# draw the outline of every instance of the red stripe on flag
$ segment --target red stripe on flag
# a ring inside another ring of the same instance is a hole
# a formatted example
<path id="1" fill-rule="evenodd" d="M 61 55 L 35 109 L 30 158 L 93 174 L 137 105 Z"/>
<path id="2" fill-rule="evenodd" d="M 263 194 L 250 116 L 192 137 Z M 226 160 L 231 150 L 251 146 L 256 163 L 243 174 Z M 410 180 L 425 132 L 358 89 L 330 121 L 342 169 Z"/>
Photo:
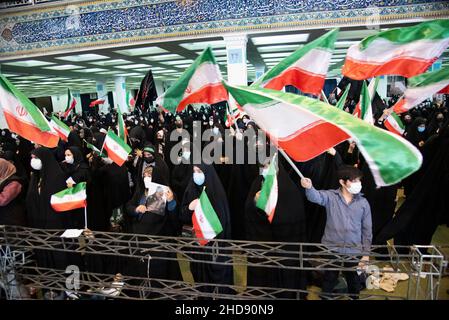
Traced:
<path id="1" fill-rule="evenodd" d="M 393 106 L 393 111 L 397 114 L 403 113 L 408 111 L 408 109 L 404 107 L 405 103 L 405 99 L 404 98 L 400 100 Z"/>
<path id="2" fill-rule="evenodd" d="M 308 93 L 316 95 L 320 94 L 323 87 L 326 78 L 320 75 L 311 73 L 298 68 L 291 68 L 286 71 L 277 77 L 269 81 L 263 88 L 278 90 L 282 90 L 283 87 L 287 85 L 293 85 L 304 93 Z"/>
<path id="3" fill-rule="evenodd" d="M 86 200 L 83 200 L 79 201 L 69 202 L 65 203 L 51 204 L 52 207 L 54 211 L 60 212 L 72 210 L 86 207 L 88 205 L 87 204 Z"/>
<path id="4" fill-rule="evenodd" d="M 342 74 L 354 80 L 365 80 L 376 76 L 388 74 L 389 75 L 400 75 L 408 78 L 424 72 L 429 68 L 436 59 L 428 60 L 424 60 L 408 57 L 401 57 L 387 61 L 389 62 L 378 64 L 369 63 L 362 61 L 358 61 L 347 57 L 344 65 L 342 69 Z"/>
<path id="5" fill-rule="evenodd" d="M 314 123 L 313 127 L 309 127 L 281 140 L 277 141 L 278 145 L 283 149 L 296 161 L 304 162 L 314 158 L 330 148 L 350 138 L 348 134 L 329 122 L 324 122 L 318 121 Z"/>
<path id="6" fill-rule="evenodd" d="M 449 94 L 449 85 L 445 87 L 439 91 L 437 92 L 440 94 Z"/>
<path id="7" fill-rule="evenodd" d="M 202 103 L 213 104 L 222 101 L 228 100 L 228 93 L 222 84 L 213 84 L 205 86 L 199 90 L 190 95 L 181 101 L 178 106 L 176 111 L 180 112 L 180 111 L 184 110 L 187 105 L 194 103 Z"/>
<path id="8" fill-rule="evenodd" d="M 42 131 L 37 127 L 27 123 L 19 120 L 14 116 L 7 111 L 4 112 L 6 122 L 10 130 L 18 134 L 26 139 L 34 142 L 38 144 L 49 148 L 53 148 L 57 146 L 59 141 L 59 135 L 49 132 Z"/>
<path id="9" fill-rule="evenodd" d="M 68 141 L 68 137 L 61 131 L 57 129 L 59 128 L 54 127 L 54 129 L 57 133 L 61 139 L 62 140 L 67 142 Z"/>
<path id="10" fill-rule="evenodd" d="M 206 239 L 205 239 L 199 224 L 197 220 L 195 212 L 194 212 L 192 216 L 192 223 L 195 234 L 199 241 L 199 244 L 203 246 L 207 244 L 210 241 Z"/>
<path id="11" fill-rule="evenodd" d="M 400 136 L 402 136 L 402 134 L 395 129 L 388 121 L 385 121 L 384 124 L 387 129 L 391 132 Z"/>
<path id="12" fill-rule="evenodd" d="M 107 152 L 108 157 L 115 163 L 119 166 L 121 167 L 124 163 L 126 160 L 127 159 L 123 159 L 116 155 L 116 153 L 108 148 L 107 143 L 106 145 L 105 143 L 104 148 Z"/>

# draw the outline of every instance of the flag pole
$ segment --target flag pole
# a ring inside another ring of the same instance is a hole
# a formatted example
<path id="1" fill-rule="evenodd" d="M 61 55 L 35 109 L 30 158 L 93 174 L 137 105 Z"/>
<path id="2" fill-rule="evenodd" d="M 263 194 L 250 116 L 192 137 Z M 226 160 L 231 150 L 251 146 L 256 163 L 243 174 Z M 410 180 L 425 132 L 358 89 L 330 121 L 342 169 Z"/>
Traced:
<path id="1" fill-rule="evenodd" d="M 328 100 L 323 90 L 321 90 L 321 94 L 323 97 L 324 101 L 328 104 L 329 104 Z"/>
<path id="2" fill-rule="evenodd" d="M 296 166 L 291 159 L 285 152 L 283 149 L 279 148 L 278 149 L 279 151 L 289 163 L 294 170 L 299 176 L 302 180 L 304 177 L 304 176 L 301 172 Z"/>
<path id="3" fill-rule="evenodd" d="M 84 212 L 85 224 L 85 229 L 89 228 L 87 226 L 87 204 L 84 208 Z"/>

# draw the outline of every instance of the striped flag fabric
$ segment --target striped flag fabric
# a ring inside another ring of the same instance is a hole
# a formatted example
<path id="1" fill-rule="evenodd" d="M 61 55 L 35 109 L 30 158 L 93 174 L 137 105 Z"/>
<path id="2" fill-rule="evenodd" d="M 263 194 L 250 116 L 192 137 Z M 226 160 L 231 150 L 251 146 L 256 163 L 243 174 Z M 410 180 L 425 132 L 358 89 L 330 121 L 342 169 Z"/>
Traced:
<path id="1" fill-rule="evenodd" d="M 408 78 L 424 72 L 432 65 L 449 45 L 449 19 L 443 19 L 423 22 L 411 27 L 393 28 L 368 37 L 364 39 L 360 42 L 349 47 L 344 65 L 342 69 L 343 75 L 355 80 L 363 80 L 377 76 L 384 75 L 400 75 Z"/>
<path id="2" fill-rule="evenodd" d="M 374 122 L 372 110 L 372 101 L 376 92 L 378 84 L 379 78 L 376 78 L 371 80 L 370 84 L 367 86 L 365 81 L 363 81 L 361 93 L 359 101 L 356 106 L 354 110 L 353 115 L 366 121 L 371 124 L 375 123 Z"/>
<path id="3" fill-rule="evenodd" d="M 103 99 L 99 99 L 92 101 L 89 105 L 89 107 L 93 107 L 97 105 L 104 104 L 105 102 L 105 100 Z"/>
<path id="4" fill-rule="evenodd" d="M 264 211 L 265 212 L 270 223 L 271 223 L 274 217 L 276 207 L 278 199 L 278 188 L 277 171 L 276 154 L 275 154 L 270 164 L 264 181 L 262 185 L 259 197 L 256 203 L 256 207 Z"/>
<path id="5" fill-rule="evenodd" d="M 449 94 L 449 67 L 444 67 L 439 70 L 419 75 L 408 79 L 408 85 L 402 98 L 394 105 L 393 110 L 398 114 L 406 112 L 431 96 L 436 93 L 442 93 Z"/>
<path id="6" fill-rule="evenodd" d="M 285 86 L 290 85 L 294 86 L 298 89 L 305 93 L 319 95 L 323 87 L 334 47 L 334 44 L 338 34 L 338 29 L 334 29 L 317 39 L 300 48 L 277 64 L 251 85 L 255 87 L 260 87 L 277 90 L 282 90 Z"/>
<path id="7" fill-rule="evenodd" d="M 119 137 L 113 132 L 110 129 L 107 134 L 103 145 L 103 149 L 107 151 L 108 157 L 119 166 L 122 166 L 127 159 L 129 154 L 131 151 L 131 147 L 128 145 Z"/>
<path id="8" fill-rule="evenodd" d="M 28 140 L 49 148 L 53 148 L 57 146 L 59 141 L 59 137 L 57 132 L 53 128 L 37 106 L 32 103 L 29 99 L 2 75 L 0 75 L 0 106 L 3 112 L 9 130 L 19 135 Z"/>
<path id="9" fill-rule="evenodd" d="M 259 88 L 237 87 L 225 84 L 230 93 L 262 130 L 266 132 L 272 142 L 284 150 L 296 161 L 308 161 L 345 140 L 352 139 L 356 142 L 360 150 L 368 163 L 377 185 L 384 186 L 395 184 L 419 169 L 422 162 L 422 155 L 413 145 L 404 139 L 387 131 L 372 125 L 336 108 L 332 108 L 328 105 L 316 99 L 278 91 Z"/>
<path id="10" fill-rule="evenodd" d="M 83 140 L 86 144 L 87 148 L 88 148 L 101 157 L 106 158 L 107 156 L 103 153 L 95 146 L 92 144 L 91 144 L 85 140 Z"/>
<path id="11" fill-rule="evenodd" d="M 60 139 L 67 142 L 68 141 L 68 137 L 70 133 L 71 130 L 70 129 L 65 123 L 53 115 L 52 116 L 50 122 L 50 124 L 57 133 L 59 135 Z"/>
<path id="12" fill-rule="evenodd" d="M 341 110 L 343 110 L 345 105 L 346 101 L 351 85 L 350 83 L 346 86 L 345 90 L 339 99 L 336 105 L 337 108 Z"/>
<path id="13" fill-rule="evenodd" d="M 210 47 L 208 47 L 203 52 L 170 88 L 162 95 L 157 98 L 156 103 L 169 112 L 173 113 L 184 110 L 187 105 L 197 103 L 212 104 L 228 100 L 228 94 L 222 83 L 222 77 L 217 63 Z"/>
<path id="14" fill-rule="evenodd" d="M 400 118 L 395 112 L 393 112 L 385 119 L 384 124 L 384 126 L 391 132 L 396 134 L 402 137 L 405 131 L 405 127 Z"/>
<path id="15" fill-rule="evenodd" d="M 66 109 L 64 112 L 63 117 L 66 119 L 75 108 L 75 107 L 77 103 L 76 99 L 74 97 L 71 93 L 70 89 L 68 89 L 68 100 Z"/>
<path id="16" fill-rule="evenodd" d="M 120 110 L 119 108 L 118 110 L 118 122 L 117 127 L 118 131 L 118 135 L 126 144 L 128 134 L 125 122 L 124 123 L 123 115 Z"/>
<path id="17" fill-rule="evenodd" d="M 135 106 L 136 101 L 135 100 L 133 96 L 130 91 L 127 91 L 126 94 L 126 101 L 128 108 L 128 110 L 133 110 Z"/>
<path id="18" fill-rule="evenodd" d="M 209 199 L 204 188 L 201 194 L 197 205 L 194 210 L 192 217 L 192 223 L 195 234 L 201 246 L 206 245 L 210 240 L 215 238 L 219 234 L 224 230 L 219 219 Z"/>
<path id="19" fill-rule="evenodd" d="M 50 203 L 54 211 L 60 212 L 72 210 L 86 207 L 87 205 L 86 182 L 82 182 L 77 184 L 73 187 L 65 189 L 51 196 Z"/>

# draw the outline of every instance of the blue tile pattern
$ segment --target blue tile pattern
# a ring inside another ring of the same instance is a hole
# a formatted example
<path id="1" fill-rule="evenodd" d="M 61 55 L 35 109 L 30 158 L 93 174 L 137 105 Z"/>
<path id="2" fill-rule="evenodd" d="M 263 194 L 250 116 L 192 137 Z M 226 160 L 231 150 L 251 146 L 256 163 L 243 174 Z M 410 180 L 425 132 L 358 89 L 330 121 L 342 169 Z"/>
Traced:
<path id="1" fill-rule="evenodd" d="M 368 8 L 376 6 L 381 16 L 388 16 L 400 14 L 408 14 L 418 16 L 422 13 L 435 12 L 449 12 L 449 5 L 446 1 L 424 0 L 391 0 L 387 1 L 363 0 L 195 0 L 165 1 L 161 0 L 125 0 L 113 2 L 91 2 L 85 5 L 58 7 L 52 10 L 34 10 L 29 13 L 18 13 L 14 15 L 4 15 L 0 21 L 0 56 L 22 51 L 46 49 L 50 50 L 70 46 L 80 47 L 122 40 L 160 38 L 182 34 L 187 35 L 210 32 L 219 32 L 231 28 L 257 28 L 268 25 L 279 24 L 292 25 L 302 23 L 306 25 L 317 24 L 317 22 L 341 19 L 364 19 L 373 13 Z"/>

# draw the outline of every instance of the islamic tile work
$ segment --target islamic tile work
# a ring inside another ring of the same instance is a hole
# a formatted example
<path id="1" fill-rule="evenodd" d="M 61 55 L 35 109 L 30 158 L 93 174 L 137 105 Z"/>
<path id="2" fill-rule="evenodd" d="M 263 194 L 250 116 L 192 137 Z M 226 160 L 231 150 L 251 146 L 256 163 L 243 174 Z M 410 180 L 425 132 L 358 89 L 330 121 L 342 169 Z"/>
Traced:
<path id="1" fill-rule="evenodd" d="M 369 0 L 336 0 L 332 1 L 316 0 L 180 0 L 174 1 L 152 0 L 105 1 L 84 2 L 76 6 L 72 5 L 15 12 L 11 14 L 4 14 L 0 21 L 0 57 L 26 53 L 31 50 L 34 52 L 51 51 L 77 47 L 91 47 L 108 44 L 138 41 L 161 38 L 250 29 L 272 29 L 277 27 L 334 25 L 355 23 L 362 24 L 377 11 L 382 20 L 405 18 L 449 16 L 449 5 L 446 1 L 402 0 L 379 1 Z"/>

